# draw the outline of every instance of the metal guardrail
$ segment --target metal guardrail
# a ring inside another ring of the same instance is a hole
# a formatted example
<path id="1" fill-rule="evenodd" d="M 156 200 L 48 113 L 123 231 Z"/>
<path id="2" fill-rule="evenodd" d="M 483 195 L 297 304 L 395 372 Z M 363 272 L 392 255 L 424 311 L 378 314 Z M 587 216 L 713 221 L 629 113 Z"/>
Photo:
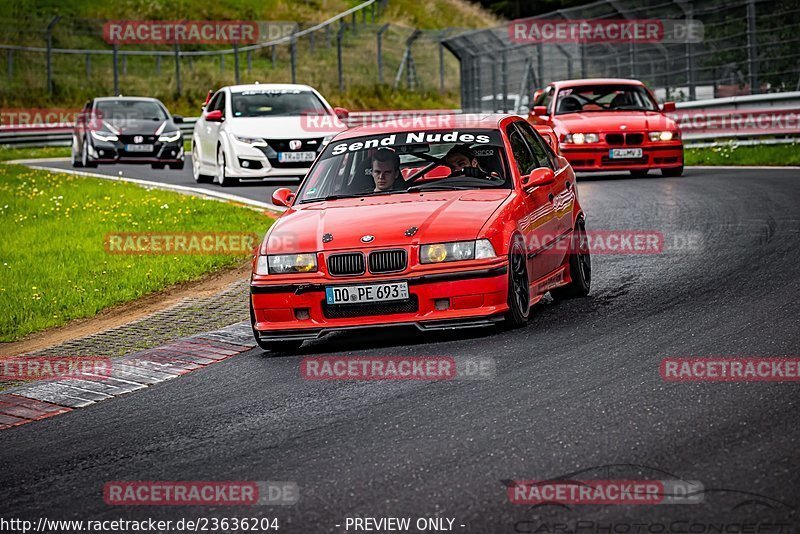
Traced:
<path id="1" fill-rule="evenodd" d="M 733 97 L 680 103 L 676 104 L 677 111 L 668 115 L 678 121 L 682 129 L 683 139 L 691 143 L 716 139 L 756 139 L 768 137 L 800 137 L 800 91 L 762 95 Z M 67 146 L 71 144 L 72 124 L 63 123 L 48 127 L 31 127 L 0 128 L 0 145 L 23 147 Z M 462 112 L 460 110 L 387 110 L 352 112 L 346 122 L 350 126 L 397 118 Z M 197 118 L 186 118 L 179 126 L 185 136 L 191 136 Z"/>

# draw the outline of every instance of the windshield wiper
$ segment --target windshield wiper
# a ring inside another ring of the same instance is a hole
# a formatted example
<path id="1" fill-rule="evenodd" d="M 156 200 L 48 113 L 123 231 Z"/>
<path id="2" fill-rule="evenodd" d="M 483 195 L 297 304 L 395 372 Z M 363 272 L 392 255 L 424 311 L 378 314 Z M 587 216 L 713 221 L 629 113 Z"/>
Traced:
<path id="1" fill-rule="evenodd" d="M 324 201 L 341 199 L 348 198 L 358 198 L 366 195 L 360 194 L 338 194 L 336 195 L 332 195 L 324 197 L 305 199 L 298 202 L 301 203 L 306 203 Z"/>
<path id="2" fill-rule="evenodd" d="M 421 184 L 419 185 L 410 187 L 405 191 L 410 192 L 414 192 L 426 190 L 468 190 L 474 188 L 461 186 L 443 184 L 437 185 L 429 185 Z"/>

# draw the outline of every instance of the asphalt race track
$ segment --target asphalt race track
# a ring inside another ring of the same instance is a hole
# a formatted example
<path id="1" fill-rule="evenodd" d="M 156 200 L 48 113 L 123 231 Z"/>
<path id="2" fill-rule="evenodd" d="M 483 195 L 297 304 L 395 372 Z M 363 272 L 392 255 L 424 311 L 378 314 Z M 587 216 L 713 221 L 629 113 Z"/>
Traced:
<path id="1" fill-rule="evenodd" d="M 665 251 L 660 254 L 593 255 L 593 285 L 589 298 L 538 305 L 525 329 L 421 335 L 413 329 L 342 335 L 304 346 L 299 355 L 266 357 L 257 349 L 174 380 L 109 401 L 0 433 L 2 457 L 0 514 L 23 518 L 76 519 L 238 517 L 278 517 L 282 533 L 345 532 L 345 517 L 452 517 L 454 532 L 596 534 L 686 532 L 709 534 L 713 525 L 762 524 L 760 532 L 784 534 L 800 525 L 800 388 L 799 383 L 676 383 L 663 381 L 658 368 L 663 357 L 754 356 L 795 356 L 800 355 L 800 170 L 690 170 L 681 178 L 598 177 L 579 181 L 589 230 L 657 230 L 665 236 Z M 103 504 L 103 483 L 124 480 L 214 480 L 295 481 L 300 487 L 300 501 L 293 506 L 231 508 L 115 507 Z M 699 504 L 646 505 L 549 505 L 534 507 L 510 503 L 503 480 L 543 480 L 578 472 L 596 479 L 656 478 L 701 481 L 705 491 Z M 494 358 L 498 373 L 490 380 L 432 382 L 410 381 L 351 382 L 302 380 L 299 369 L 303 356 L 336 354 L 370 356 L 472 356 Z M 188 163 L 185 171 L 158 171 L 164 180 L 193 184 Z M 269 187 L 251 186 L 226 190 L 263 200 Z M 150 168 L 128 176 L 147 177 Z"/>

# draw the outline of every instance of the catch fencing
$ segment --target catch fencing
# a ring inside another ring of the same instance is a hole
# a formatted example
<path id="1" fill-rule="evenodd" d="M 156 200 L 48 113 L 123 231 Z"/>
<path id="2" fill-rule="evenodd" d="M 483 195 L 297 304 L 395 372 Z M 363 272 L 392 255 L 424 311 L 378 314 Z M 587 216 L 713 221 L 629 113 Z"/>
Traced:
<path id="1" fill-rule="evenodd" d="M 460 61 L 462 108 L 468 111 L 489 110 L 526 112 L 535 90 L 545 87 L 550 81 L 580 78 L 638 78 L 654 89 L 659 100 L 688 101 L 771 92 L 800 90 L 800 3 L 794 0 L 601 0 L 590 4 L 556 11 L 527 19 L 509 22 L 494 28 L 467 32 L 445 39 L 444 44 Z M 652 24 L 657 28 L 652 34 L 648 31 Z"/>

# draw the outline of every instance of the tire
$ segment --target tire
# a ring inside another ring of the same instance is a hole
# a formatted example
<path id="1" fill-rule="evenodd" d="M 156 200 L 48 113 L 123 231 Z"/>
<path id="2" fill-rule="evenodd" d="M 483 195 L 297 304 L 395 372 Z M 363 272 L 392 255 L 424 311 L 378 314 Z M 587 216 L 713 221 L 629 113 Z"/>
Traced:
<path id="1" fill-rule="evenodd" d="M 590 251 L 586 235 L 585 224 L 583 220 L 579 220 L 572 238 L 577 242 L 577 247 L 570 247 L 569 264 L 569 273 L 571 278 L 571 282 L 564 286 L 550 290 L 552 297 L 557 300 L 562 300 L 579 297 L 583 297 L 589 294 L 591 283 L 591 260 Z"/>
<path id="2" fill-rule="evenodd" d="M 522 243 L 518 239 L 513 242 L 509 252 L 508 297 L 509 310 L 505 316 L 505 325 L 511 328 L 517 328 L 523 326 L 527 323 L 530 312 L 530 292 L 527 268 L 527 257 Z"/>
<path id="3" fill-rule="evenodd" d="M 642 178 L 647 176 L 648 174 L 648 169 L 640 170 L 642 169 L 638 170 L 631 170 L 630 173 L 632 177 L 638 178 Z"/>
<path id="4" fill-rule="evenodd" d="M 165 168 L 165 164 L 163 163 L 153 163 L 152 165 L 151 163 L 151 168 L 157 170 L 163 169 Z"/>
<path id="5" fill-rule="evenodd" d="M 217 178 L 220 185 L 224 187 L 234 186 L 238 184 L 238 180 L 226 176 L 225 167 L 226 169 L 226 161 L 224 151 L 220 144 L 217 151 Z"/>
<path id="6" fill-rule="evenodd" d="M 172 170 L 183 170 L 185 165 L 183 161 L 178 163 L 173 163 L 169 164 L 169 168 Z"/>
<path id="7" fill-rule="evenodd" d="M 205 183 L 213 183 L 213 176 L 205 175 L 200 173 L 200 165 L 195 144 L 193 142 L 192 147 L 192 168 L 193 178 L 195 182 L 200 184 Z"/>
<path id="8" fill-rule="evenodd" d="M 268 342 L 260 340 L 257 332 L 255 329 L 255 318 L 252 303 L 250 305 L 250 312 L 251 326 L 255 340 L 258 346 L 265 351 L 272 353 L 291 353 L 297 351 L 302 344 L 302 341 L 295 340 L 285 341 L 272 341 Z"/>
<path id="9" fill-rule="evenodd" d="M 682 165 L 679 167 L 669 168 L 665 168 L 661 169 L 661 172 L 664 177 L 681 177 L 684 171 L 684 166 Z"/>
<path id="10" fill-rule="evenodd" d="M 76 151 L 76 147 L 77 143 L 73 138 L 73 143 L 71 149 L 71 163 L 73 168 L 80 168 L 83 166 L 81 160 Z"/>
<path id="11" fill-rule="evenodd" d="M 81 166 L 87 168 L 97 168 L 97 162 L 90 160 L 88 153 L 88 139 L 84 139 L 82 146 L 81 155 Z"/>

